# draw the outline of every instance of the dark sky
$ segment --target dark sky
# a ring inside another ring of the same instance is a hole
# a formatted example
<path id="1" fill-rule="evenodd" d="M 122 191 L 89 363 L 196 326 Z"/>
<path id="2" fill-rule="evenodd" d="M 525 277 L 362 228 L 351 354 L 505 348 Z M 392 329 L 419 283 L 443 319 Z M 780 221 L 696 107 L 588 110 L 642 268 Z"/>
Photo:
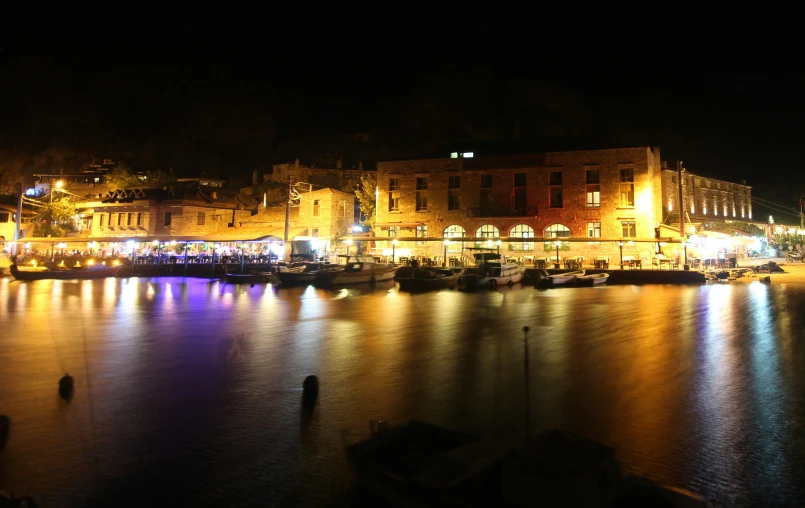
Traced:
<path id="1" fill-rule="evenodd" d="M 272 162 L 342 153 L 348 166 L 472 145 L 493 149 L 503 144 L 543 149 L 659 145 L 670 165 L 680 158 L 691 171 L 735 181 L 745 178 L 759 196 L 790 206 L 805 194 L 799 166 L 805 82 L 796 52 L 802 45 L 793 30 L 752 19 L 739 23 L 722 13 L 708 20 L 687 11 L 670 20 L 665 13 L 634 10 L 609 18 L 590 13 L 505 9 L 498 13 L 453 6 L 438 13 L 430 4 L 406 4 L 388 12 L 372 7 L 324 10 L 313 4 L 289 8 L 222 7 L 209 2 L 167 2 L 151 13 L 134 9 L 78 12 L 66 8 L 45 20 L 17 25 L 7 15 L 0 37 L 1 169 L 6 172 L 76 163 L 89 157 L 126 159 L 151 169 L 175 168 L 180 173 L 247 174 Z M 372 143 L 354 143 L 351 133 L 370 132 Z"/>

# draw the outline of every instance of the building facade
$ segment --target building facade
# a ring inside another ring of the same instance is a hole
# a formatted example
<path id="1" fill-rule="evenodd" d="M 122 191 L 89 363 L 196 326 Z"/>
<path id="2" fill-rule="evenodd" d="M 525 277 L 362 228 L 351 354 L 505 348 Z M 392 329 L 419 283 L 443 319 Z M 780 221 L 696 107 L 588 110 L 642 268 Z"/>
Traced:
<path id="1" fill-rule="evenodd" d="M 686 171 L 682 173 L 682 185 L 685 209 L 685 222 L 696 224 L 711 222 L 736 221 L 742 221 L 749 222 L 753 220 L 751 194 L 751 189 L 744 180 L 739 184 L 711 178 L 703 177 Z M 678 171 L 663 169 L 662 174 L 662 196 L 663 222 L 673 225 L 679 225 L 679 188 Z"/>
<path id="2" fill-rule="evenodd" d="M 335 167 L 317 167 L 301 164 L 298 158 L 292 163 L 273 164 L 271 174 L 262 175 L 264 180 L 287 184 L 290 178 L 292 183 L 307 183 L 313 186 L 311 190 L 319 188 L 344 189 L 353 188 L 359 183 L 362 176 L 368 173 L 374 174 L 376 172 L 364 170 L 361 165 L 356 169 L 344 169 L 339 161 Z"/>
<path id="3" fill-rule="evenodd" d="M 137 189 L 110 191 L 99 200 L 77 203 L 78 208 L 83 210 L 84 226 L 89 232 L 89 237 L 184 236 L 199 236 L 208 235 L 228 227 L 233 227 L 251 216 L 257 204 L 251 199 L 236 193 L 228 193 L 213 187 L 203 186 L 196 182 L 165 189 Z"/>
<path id="4" fill-rule="evenodd" d="M 332 251 L 334 244 L 338 238 L 349 233 L 353 225 L 355 200 L 355 195 L 328 188 L 310 192 L 301 193 L 297 202 L 290 208 L 289 221 L 289 240 L 309 240 L 320 255 Z M 257 214 L 242 221 L 242 227 L 261 227 L 268 233 L 284 239 L 286 212 L 286 206 L 274 206 L 260 209 Z"/>
<path id="5" fill-rule="evenodd" d="M 610 256 L 618 252 L 617 244 L 603 240 L 622 240 L 629 243 L 624 251 L 636 256 L 649 249 L 660 221 L 661 169 L 659 147 L 632 148 L 487 157 L 453 153 L 447 158 L 383 162 L 378 164 L 377 214 L 375 236 L 421 238 L 410 249 L 412 254 L 437 257 L 446 249 L 455 255 L 467 256 L 466 248 L 491 246 L 501 239 L 501 252 L 510 255 L 552 256 L 558 239 L 567 238 L 577 240 L 561 244 L 563 255 Z M 379 242 L 378 248 L 388 249 L 391 242 Z M 457 240 L 443 248 L 443 238 Z M 440 242 L 427 241 L 436 237 Z"/>

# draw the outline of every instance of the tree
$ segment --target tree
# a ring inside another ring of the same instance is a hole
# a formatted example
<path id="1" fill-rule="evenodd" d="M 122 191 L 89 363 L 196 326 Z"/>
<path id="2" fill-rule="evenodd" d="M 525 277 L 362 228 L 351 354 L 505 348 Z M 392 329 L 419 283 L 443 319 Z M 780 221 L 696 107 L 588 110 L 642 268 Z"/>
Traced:
<path id="1" fill-rule="evenodd" d="M 140 175 L 133 173 L 127 165 L 121 163 L 116 168 L 106 175 L 106 183 L 110 190 L 122 190 L 136 188 L 159 188 L 176 183 L 176 178 L 171 168 L 167 172 L 160 170 L 153 172 L 149 171 L 144 174 Z"/>
<path id="2" fill-rule="evenodd" d="M 376 199 L 377 179 L 375 174 L 363 174 L 358 184 L 354 190 L 361 212 L 365 219 L 361 221 L 362 224 L 372 226 L 374 225 L 376 216 Z"/>
<path id="3" fill-rule="evenodd" d="M 75 205 L 68 197 L 53 199 L 52 203 L 46 201 L 46 206 L 42 209 L 37 217 L 37 222 L 34 232 L 34 236 L 45 236 L 50 235 L 56 237 L 66 236 L 64 235 L 75 230 L 73 219 L 77 212 Z"/>

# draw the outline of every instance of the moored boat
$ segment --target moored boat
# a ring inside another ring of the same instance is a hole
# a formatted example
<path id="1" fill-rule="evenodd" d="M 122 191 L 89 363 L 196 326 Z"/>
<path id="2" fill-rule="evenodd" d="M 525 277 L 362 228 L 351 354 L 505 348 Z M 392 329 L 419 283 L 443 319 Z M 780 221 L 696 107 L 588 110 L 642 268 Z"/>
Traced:
<path id="1" fill-rule="evenodd" d="M 546 271 L 536 283 L 535 287 L 542 289 L 562 286 L 578 277 L 584 276 L 586 272 L 583 270 L 577 270 L 579 271 L 574 271 L 551 275 L 548 275 Z"/>
<path id="2" fill-rule="evenodd" d="M 11 273 L 16 280 L 25 281 L 44 280 L 48 279 L 69 280 L 76 279 L 80 280 L 89 279 L 97 279 L 111 277 L 115 276 L 122 266 L 90 265 L 68 269 L 54 270 L 42 267 L 19 267 L 13 263 L 9 268 Z"/>
<path id="3" fill-rule="evenodd" d="M 565 283 L 565 287 L 591 287 L 605 284 L 609 277 L 609 273 L 595 273 L 597 274 L 592 274 L 577 276 L 573 279 L 570 280 Z"/>
<path id="4" fill-rule="evenodd" d="M 478 289 L 495 289 L 501 285 L 507 285 L 510 287 L 514 284 L 522 281 L 523 273 L 520 266 L 514 263 L 510 263 L 502 262 L 499 254 L 493 253 L 479 253 L 474 255 L 477 267 L 467 269 L 466 272 L 459 277 L 459 287 L 467 290 Z"/>
<path id="5" fill-rule="evenodd" d="M 404 277 L 396 279 L 400 285 L 400 291 L 417 292 L 421 292 L 434 290 L 449 289 L 455 288 L 461 275 L 448 269 L 440 269 L 416 268 L 411 271 L 411 277 Z"/>
<path id="6" fill-rule="evenodd" d="M 275 276 L 273 273 L 252 273 L 236 274 L 226 273 L 225 278 L 225 282 L 229 284 L 267 283 L 270 283 Z"/>
<path id="7" fill-rule="evenodd" d="M 323 269 L 335 268 L 335 265 L 325 265 L 318 263 L 307 263 L 303 265 L 291 267 L 287 269 L 276 272 L 276 276 L 279 282 L 284 286 L 305 285 L 311 284 L 314 282 L 317 272 Z"/>
<path id="8" fill-rule="evenodd" d="M 367 256 L 348 256 L 346 266 L 331 269 L 319 270 L 314 279 L 314 285 L 320 287 L 329 287 L 348 284 L 367 283 L 373 284 L 373 283 L 391 280 L 393 279 L 398 267 L 391 264 L 381 263 L 377 263 L 373 257 Z"/>

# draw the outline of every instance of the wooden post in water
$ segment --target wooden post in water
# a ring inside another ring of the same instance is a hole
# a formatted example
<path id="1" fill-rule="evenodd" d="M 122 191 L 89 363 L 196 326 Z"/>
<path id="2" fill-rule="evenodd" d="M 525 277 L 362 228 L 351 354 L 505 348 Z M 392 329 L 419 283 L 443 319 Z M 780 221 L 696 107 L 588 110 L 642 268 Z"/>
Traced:
<path id="1" fill-rule="evenodd" d="M 530 391 L 529 368 L 528 332 L 530 330 L 528 326 L 523 326 L 524 338 L 524 362 L 525 384 L 526 408 L 526 439 L 528 439 L 530 435 Z"/>

